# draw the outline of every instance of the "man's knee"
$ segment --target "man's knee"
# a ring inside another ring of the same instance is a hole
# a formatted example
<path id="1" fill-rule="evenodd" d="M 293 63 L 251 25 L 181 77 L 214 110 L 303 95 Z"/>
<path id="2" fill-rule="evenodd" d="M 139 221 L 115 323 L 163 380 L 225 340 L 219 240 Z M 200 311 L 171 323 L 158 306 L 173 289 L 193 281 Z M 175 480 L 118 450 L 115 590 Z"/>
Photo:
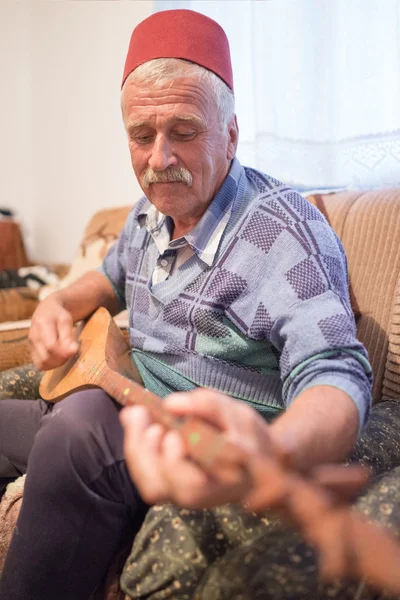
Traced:
<path id="1" fill-rule="evenodd" d="M 40 463 L 45 464 L 47 469 L 54 471 L 73 470 L 85 482 L 92 481 L 106 468 L 123 458 L 123 450 L 122 443 L 123 435 L 121 426 L 119 422 L 119 409 L 109 396 L 102 391 L 97 389 L 74 393 L 58 403 L 50 414 L 43 418 L 41 426 L 37 435 L 29 462 L 28 469 L 33 469 L 39 467 Z"/>

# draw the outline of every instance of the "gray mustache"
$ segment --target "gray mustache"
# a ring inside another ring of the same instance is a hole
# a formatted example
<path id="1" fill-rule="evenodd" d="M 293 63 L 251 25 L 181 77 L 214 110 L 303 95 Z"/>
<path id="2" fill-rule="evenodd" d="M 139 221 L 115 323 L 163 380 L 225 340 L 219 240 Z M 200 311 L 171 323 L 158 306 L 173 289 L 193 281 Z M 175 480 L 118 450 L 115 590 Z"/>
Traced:
<path id="1" fill-rule="evenodd" d="M 163 171 L 156 171 L 149 167 L 146 171 L 143 177 L 142 183 L 144 187 L 148 187 L 152 184 L 156 183 L 160 183 L 179 182 L 183 183 L 190 187 L 192 186 L 193 179 L 192 175 L 189 170 L 182 167 L 169 167 Z"/>

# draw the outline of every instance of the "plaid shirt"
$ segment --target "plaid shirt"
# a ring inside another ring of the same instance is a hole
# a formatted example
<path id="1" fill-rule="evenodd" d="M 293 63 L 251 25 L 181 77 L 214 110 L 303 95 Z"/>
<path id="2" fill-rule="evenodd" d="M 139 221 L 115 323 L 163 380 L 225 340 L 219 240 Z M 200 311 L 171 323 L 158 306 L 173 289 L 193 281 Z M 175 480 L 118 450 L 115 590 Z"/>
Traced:
<path id="1" fill-rule="evenodd" d="M 226 226 L 230 218 L 231 214 L 234 196 L 231 194 L 232 184 L 237 187 L 238 179 L 241 173 L 241 166 L 237 159 L 234 159 L 228 175 L 213 201 L 211 206 L 192 230 L 184 236 L 170 241 L 171 233 L 173 225 L 171 217 L 166 216 L 159 212 L 153 204 L 139 213 L 138 218 L 139 224 L 145 227 L 153 239 L 159 253 L 158 259 L 152 277 L 152 283 L 156 284 L 164 281 L 194 254 L 207 265 L 211 266 Z"/>

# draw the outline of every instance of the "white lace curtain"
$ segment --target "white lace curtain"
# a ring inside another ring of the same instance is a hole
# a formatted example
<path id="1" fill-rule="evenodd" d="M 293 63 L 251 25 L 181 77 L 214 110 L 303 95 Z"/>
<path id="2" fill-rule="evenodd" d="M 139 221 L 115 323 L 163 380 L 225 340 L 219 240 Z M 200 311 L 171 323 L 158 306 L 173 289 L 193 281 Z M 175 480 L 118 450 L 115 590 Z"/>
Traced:
<path id="1" fill-rule="evenodd" d="M 235 92 L 240 134 L 238 155 L 241 162 L 258 168 L 299 188 L 344 187 L 349 188 L 400 185 L 400 0 L 155 0 L 155 9 L 190 8 L 214 18 L 224 27 L 230 41 L 235 79 Z"/>

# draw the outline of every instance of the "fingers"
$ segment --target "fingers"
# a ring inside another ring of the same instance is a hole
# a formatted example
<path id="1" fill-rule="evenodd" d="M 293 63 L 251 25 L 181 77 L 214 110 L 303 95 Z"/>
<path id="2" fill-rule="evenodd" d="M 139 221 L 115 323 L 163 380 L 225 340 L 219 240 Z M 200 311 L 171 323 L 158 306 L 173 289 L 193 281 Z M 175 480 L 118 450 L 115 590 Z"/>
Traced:
<path id="1" fill-rule="evenodd" d="M 238 474 L 237 478 L 228 485 L 220 483 L 185 456 L 183 442 L 178 432 L 172 431 L 165 435 L 162 445 L 162 460 L 161 465 L 164 478 L 168 485 L 170 498 L 177 505 L 193 508 L 207 508 L 228 502 L 238 502 L 242 497 L 249 484 L 245 473 Z"/>
<path id="2" fill-rule="evenodd" d="M 144 407 L 139 406 L 122 409 L 120 417 L 124 430 L 124 452 L 129 472 L 137 487 L 143 499 L 150 504 L 160 503 L 169 500 L 174 501 L 178 498 L 190 500 L 190 494 L 186 499 L 184 491 L 189 483 L 189 489 L 199 489 L 205 484 L 206 476 L 193 464 L 186 459 L 183 442 L 177 432 L 165 432 L 160 425 L 151 423 L 150 415 Z"/>
<path id="3" fill-rule="evenodd" d="M 78 344 L 74 336 L 73 323 L 72 316 L 66 311 L 58 320 L 57 324 L 58 332 L 58 339 L 60 346 L 63 351 L 68 352 L 73 354 L 78 351 Z"/>
<path id="4" fill-rule="evenodd" d="M 32 359 L 36 367 L 41 370 L 54 368 L 61 365 L 78 351 L 78 344 L 74 338 L 73 331 L 73 323 L 71 315 L 63 309 L 55 314 L 47 314 L 43 311 L 33 318 L 29 336 L 29 342 L 31 346 Z"/>
<path id="5" fill-rule="evenodd" d="M 197 465 L 185 457 L 185 452 L 182 440 L 179 434 L 174 431 L 170 431 L 165 436 L 162 444 L 163 458 L 161 465 L 163 478 L 167 482 L 171 497 L 173 495 L 175 501 L 186 506 L 192 506 L 195 499 L 199 496 L 198 491 L 202 489 L 207 485 L 208 477 Z M 190 485 L 186 484 L 190 481 Z"/>
<path id="6" fill-rule="evenodd" d="M 173 394 L 166 398 L 165 403 L 167 410 L 176 416 L 196 417 L 205 420 L 218 428 L 227 435 L 229 440 L 252 453 L 261 451 L 265 453 L 271 446 L 268 426 L 260 415 L 254 409 L 242 402 L 237 401 L 222 393 L 205 388 L 200 388 L 191 392 Z"/>
<path id="7" fill-rule="evenodd" d="M 128 407 L 121 412 L 121 421 L 125 431 L 124 451 L 129 471 L 145 501 L 152 503 L 171 501 L 179 505 L 194 508 L 205 508 L 227 502 L 239 502 L 247 495 L 251 482 L 247 469 L 236 469 L 234 476 L 226 480 L 218 479 L 188 458 L 182 438 L 177 431 L 166 432 L 161 426 L 152 424 L 148 413 L 144 407 Z M 212 424 L 222 431 L 226 437 L 240 447 L 253 453 L 258 452 L 261 447 L 265 450 L 265 440 L 269 440 L 268 427 L 264 421 L 253 409 L 221 393 L 206 389 L 197 389 L 192 392 L 175 394 L 165 400 L 165 406 L 169 412 L 175 416 L 192 417 L 202 419 Z"/>
<path id="8" fill-rule="evenodd" d="M 160 453 L 162 439 L 164 431 L 160 425 L 152 424 L 149 413 L 144 407 L 138 406 L 124 408 L 120 414 L 120 420 L 124 430 L 124 452 L 129 472 L 143 499 L 150 505 L 168 500 L 168 487 L 162 476 Z"/>
<path id="9" fill-rule="evenodd" d="M 166 398 L 165 403 L 166 409 L 177 416 L 189 416 L 202 418 L 208 421 L 223 431 L 229 427 L 230 419 L 229 405 L 233 401 L 223 394 L 210 389 L 200 388 L 187 393 L 182 392 L 170 395 Z"/>
<path id="10" fill-rule="evenodd" d="M 366 486 L 371 474 L 369 470 L 365 466 L 359 465 L 327 464 L 323 464 L 316 467 L 311 471 L 311 475 L 315 481 L 319 483 L 323 488 L 331 493 L 332 497 L 332 501 L 344 503 L 350 502 L 359 494 L 360 490 Z"/>
<path id="11" fill-rule="evenodd" d="M 193 508 L 204 508 L 227 502 L 236 502 L 241 499 L 248 488 L 249 483 L 245 474 L 239 477 L 228 485 L 219 483 L 206 473 L 186 456 L 183 440 L 177 431 L 165 432 L 161 426 L 152 423 L 148 411 L 143 407 L 129 407 L 121 410 L 121 422 L 125 430 L 124 445 L 124 452 L 130 474 L 144 500 L 150 504 L 170 501 L 181 506 Z"/>

